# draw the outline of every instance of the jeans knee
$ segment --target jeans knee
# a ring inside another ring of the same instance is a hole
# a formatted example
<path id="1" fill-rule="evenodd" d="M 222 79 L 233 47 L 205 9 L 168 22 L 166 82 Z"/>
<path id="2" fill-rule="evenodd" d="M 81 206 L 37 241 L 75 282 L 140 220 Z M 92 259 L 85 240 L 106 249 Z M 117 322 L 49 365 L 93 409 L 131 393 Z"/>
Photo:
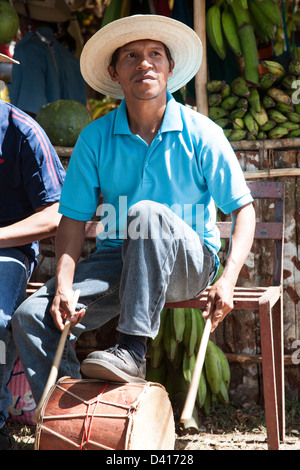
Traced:
<path id="1" fill-rule="evenodd" d="M 166 206 L 160 203 L 148 200 L 142 200 L 133 205 L 128 211 L 127 226 L 127 236 L 131 239 L 155 239 L 170 238 L 170 234 L 173 233 L 174 219 L 175 214 Z"/>

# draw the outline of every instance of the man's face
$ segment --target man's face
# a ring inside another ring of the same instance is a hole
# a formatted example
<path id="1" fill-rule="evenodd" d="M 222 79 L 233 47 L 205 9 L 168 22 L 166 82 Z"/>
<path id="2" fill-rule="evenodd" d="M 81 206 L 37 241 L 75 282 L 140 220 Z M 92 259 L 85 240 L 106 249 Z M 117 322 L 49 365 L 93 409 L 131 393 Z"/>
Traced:
<path id="1" fill-rule="evenodd" d="M 166 90 L 167 80 L 172 74 L 174 66 L 174 62 L 169 63 L 164 46 L 161 42 L 150 40 L 139 40 L 127 44 L 119 49 L 115 68 L 109 65 L 109 72 L 113 81 L 119 82 L 125 97 L 133 97 L 137 99 L 144 100 L 154 99 Z"/>

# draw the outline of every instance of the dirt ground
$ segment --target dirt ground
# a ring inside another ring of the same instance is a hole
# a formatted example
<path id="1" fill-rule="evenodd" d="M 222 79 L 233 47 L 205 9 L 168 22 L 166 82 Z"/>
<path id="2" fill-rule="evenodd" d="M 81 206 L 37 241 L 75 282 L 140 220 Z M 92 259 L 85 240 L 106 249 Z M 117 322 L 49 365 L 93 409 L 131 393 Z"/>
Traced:
<path id="1" fill-rule="evenodd" d="M 209 416 L 203 416 L 199 412 L 199 430 L 182 430 L 175 409 L 176 438 L 175 450 L 182 451 L 209 450 L 268 450 L 264 417 L 264 411 L 261 407 L 254 405 L 246 405 L 242 407 L 231 404 L 227 406 L 221 405 L 216 405 L 211 411 Z M 280 450 L 300 450 L 300 403 L 287 403 L 286 416 L 286 436 L 285 441 L 281 443 Z M 26 426 L 12 422 L 8 424 L 11 432 L 15 437 L 21 450 L 34 450 L 35 429 L 33 426 Z"/>

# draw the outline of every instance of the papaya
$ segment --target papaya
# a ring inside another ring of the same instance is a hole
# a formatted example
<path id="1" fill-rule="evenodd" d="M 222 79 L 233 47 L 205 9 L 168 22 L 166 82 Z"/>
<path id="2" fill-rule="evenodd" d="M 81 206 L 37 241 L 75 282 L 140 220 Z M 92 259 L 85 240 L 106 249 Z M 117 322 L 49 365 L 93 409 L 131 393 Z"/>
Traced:
<path id="1" fill-rule="evenodd" d="M 74 100 L 58 100 L 53 102 L 48 103 L 41 108 L 36 116 L 36 120 L 44 130 L 48 136 L 53 146 L 74 147 L 80 133 L 92 120 L 91 112 L 82 104 Z"/>

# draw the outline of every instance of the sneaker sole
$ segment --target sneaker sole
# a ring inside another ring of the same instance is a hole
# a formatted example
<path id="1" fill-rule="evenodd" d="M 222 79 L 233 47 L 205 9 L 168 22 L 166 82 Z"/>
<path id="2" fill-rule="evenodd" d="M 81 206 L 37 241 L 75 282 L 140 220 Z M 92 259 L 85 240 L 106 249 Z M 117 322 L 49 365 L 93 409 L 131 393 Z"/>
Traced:
<path id="1" fill-rule="evenodd" d="M 135 383 L 144 383 L 147 381 L 144 379 L 139 377 L 135 377 L 130 375 L 111 364 L 103 360 L 89 359 L 85 359 L 81 365 L 81 370 L 84 375 L 89 378 L 92 378 L 110 382 Z"/>

